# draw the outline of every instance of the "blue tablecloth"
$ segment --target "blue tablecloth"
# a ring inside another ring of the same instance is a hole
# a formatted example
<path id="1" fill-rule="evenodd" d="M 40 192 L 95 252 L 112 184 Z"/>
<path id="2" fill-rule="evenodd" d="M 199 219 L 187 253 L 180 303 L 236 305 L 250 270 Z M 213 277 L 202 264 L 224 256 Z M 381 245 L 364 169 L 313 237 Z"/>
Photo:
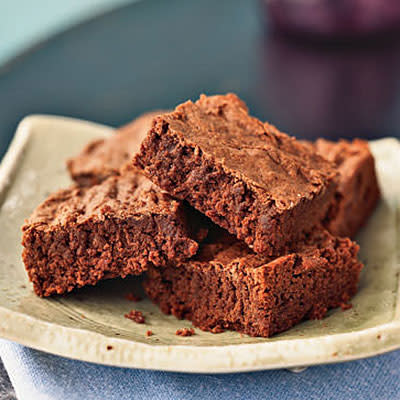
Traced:
<path id="1" fill-rule="evenodd" d="M 277 370 L 252 373 L 213 375 L 199 375 L 117 368 L 96 365 L 58 357 L 24 347 L 10 342 L 0 340 L 0 354 L 14 386 L 19 400 L 45 400 L 138 399 L 175 400 L 206 399 L 232 400 L 273 399 L 287 400 L 306 399 L 400 399 L 400 351 L 359 361 L 339 364 L 311 367 L 299 374 L 284 370 Z"/>

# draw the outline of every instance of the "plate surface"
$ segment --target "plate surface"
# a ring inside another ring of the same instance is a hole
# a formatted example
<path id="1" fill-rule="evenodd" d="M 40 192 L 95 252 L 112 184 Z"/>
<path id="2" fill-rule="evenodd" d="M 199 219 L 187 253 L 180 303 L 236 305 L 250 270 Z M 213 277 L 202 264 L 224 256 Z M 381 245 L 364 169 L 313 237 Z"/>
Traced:
<path id="1" fill-rule="evenodd" d="M 45 351 L 64 356 L 108 365 L 200 373 L 248 371 L 318 364 L 356 359 L 400 348 L 399 274 L 400 270 L 399 237 L 399 221 L 400 187 L 397 175 L 400 161 L 400 143 L 395 139 L 383 139 L 370 143 L 377 161 L 378 174 L 384 197 L 368 224 L 358 237 L 361 248 L 361 257 L 366 266 L 363 272 L 359 292 L 352 302 L 353 308 L 347 311 L 332 310 L 323 321 L 307 321 L 284 333 L 269 339 L 246 337 L 234 332 L 211 334 L 196 329 L 196 335 L 184 338 L 175 335 L 176 329 L 191 326 L 189 321 L 180 321 L 171 316 L 164 315 L 147 299 L 137 303 L 126 301 L 123 294 L 140 290 L 139 278 L 131 278 L 104 282 L 95 287 L 78 290 L 66 296 L 42 300 L 34 295 L 21 261 L 21 227 L 24 219 L 50 192 L 69 184 L 70 180 L 65 170 L 64 159 L 77 153 L 84 144 L 92 139 L 111 134 L 113 130 L 105 126 L 67 118 L 43 116 L 30 116 L 21 123 L 14 140 L 0 167 L 0 188 L 1 196 L 0 223 L 2 227 L 2 237 L 0 243 L 0 336 Z M 143 311 L 146 316 L 146 324 L 138 325 L 123 317 L 132 308 Z M 154 336 L 145 337 L 148 329 L 153 330 Z"/>

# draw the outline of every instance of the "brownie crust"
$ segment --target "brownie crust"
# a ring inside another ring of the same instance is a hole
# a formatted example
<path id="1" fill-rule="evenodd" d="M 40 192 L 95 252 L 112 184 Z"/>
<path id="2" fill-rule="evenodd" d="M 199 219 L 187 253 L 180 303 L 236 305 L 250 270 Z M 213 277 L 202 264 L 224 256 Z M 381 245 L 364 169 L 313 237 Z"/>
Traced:
<path id="1" fill-rule="evenodd" d="M 351 142 L 343 140 L 337 142 L 333 142 L 322 139 L 318 139 L 313 145 L 317 152 L 325 158 L 335 164 L 339 172 L 339 178 L 337 190 L 332 204 L 324 221 L 324 225 L 333 235 L 345 237 L 354 237 L 359 230 L 366 222 L 375 208 L 380 198 L 380 192 L 375 167 L 375 162 L 367 142 L 359 139 L 356 139 Z"/>
<path id="2" fill-rule="evenodd" d="M 233 94 L 223 96 L 202 97 L 195 103 L 189 101 L 177 107 L 175 111 L 156 117 L 139 153 L 134 157 L 133 164 L 156 184 L 177 198 L 184 199 L 216 223 L 245 242 L 257 252 L 269 255 L 280 254 L 305 231 L 309 230 L 323 218 L 336 190 L 336 171 L 333 165 L 302 144 L 268 124 L 264 124 L 249 115 L 245 104 Z"/>
<path id="3" fill-rule="evenodd" d="M 71 291 L 73 288 L 96 284 L 99 280 L 142 273 L 150 263 L 154 265 L 164 265 L 169 260 L 183 261 L 197 253 L 198 245 L 196 239 L 198 231 L 197 221 L 192 220 L 185 204 L 172 198 L 161 191 L 145 178 L 127 168 L 122 176 L 110 176 L 102 184 L 91 187 L 74 187 L 56 192 L 37 208 L 23 226 L 23 260 L 30 279 L 33 283 L 34 291 L 40 296 L 47 296 Z"/>
<path id="4" fill-rule="evenodd" d="M 286 330 L 305 319 L 323 318 L 328 309 L 343 305 L 355 294 L 362 265 L 357 259 L 358 246 L 349 239 L 335 238 L 325 231 L 319 230 L 310 237 L 293 253 L 273 259 L 253 253 L 246 245 L 236 240 L 222 240 L 204 245 L 196 257 L 182 264 L 159 268 L 149 267 L 144 285 L 147 295 L 158 305 L 164 313 L 191 320 L 193 324 L 203 330 L 216 333 L 229 329 L 253 336 L 267 337 Z"/>
<path id="5" fill-rule="evenodd" d="M 67 168 L 73 180 L 82 186 L 90 186 L 101 182 L 110 176 L 119 174 L 119 170 L 126 162 L 130 161 L 132 157 L 140 148 L 141 143 L 150 128 L 154 117 L 165 111 L 155 111 L 141 115 L 130 123 L 118 128 L 115 134 L 110 137 L 93 141 L 86 145 L 80 153 L 76 156 L 67 160 Z"/>
<path id="6" fill-rule="evenodd" d="M 339 172 L 339 176 L 337 188 L 335 195 L 324 221 L 324 225 L 334 236 L 353 237 L 366 222 L 378 203 L 380 195 L 373 156 L 366 141 L 356 139 L 351 142 L 343 140 L 334 142 L 319 138 L 315 143 L 303 141 L 313 151 L 317 151 L 322 157 L 335 164 Z M 71 177 L 79 184 L 84 186 L 99 183 L 111 175 L 117 175 L 121 167 L 130 160 L 132 155 L 139 151 L 141 142 L 145 138 L 154 118 L 165 111 L 155 111 L 144 114 L 128 124 L 118 129 L 116 134 L 109 138 L 94 141 L 87 145 L 78 156 L 68 160 L 68 167 Z M 274 127 L 266 123 L 266 128 L 273 131 Z"/>

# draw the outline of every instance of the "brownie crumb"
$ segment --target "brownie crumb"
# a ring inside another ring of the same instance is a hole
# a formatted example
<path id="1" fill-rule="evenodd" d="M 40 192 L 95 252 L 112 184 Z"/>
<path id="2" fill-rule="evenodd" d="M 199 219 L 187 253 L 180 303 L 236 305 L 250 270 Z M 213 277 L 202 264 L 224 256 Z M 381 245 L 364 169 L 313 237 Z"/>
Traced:
<path id="1" fill-rule="evenodd" d="M 132 310 L 127 314 L 125 314 L 125 318 L 129 319 L 137 323 L 141 324 L 145 323 L 145 316 L 144 318 L 142 311 Z"/>
<path id="2" fill-rule="evenodd" d="M 125 299 L 129 301 L 138 302 L 142 300 L 142 298 L 141 297 L 136 295 L 132 292 L 129 293 L 125 295 Z"/>
<path id="3" fill-rule="evenodd" d="M 216 334 L 218 333 L 222 333 L 226 331 L 220 326 L 216 326 L 208 330 L 212 333 Z"/>
<path id="4" fill-rule="evenodd" d="M 182 329 L 178 329 L 175 334 L 178 336 L 184 336 L 182 337 L 192 336 L 196 333 L 195 332 L 193 328 L 180 328 Z"/>
<path id="5" fill-rule="evenodd" d="M 343 311 L 347 310 L 352 308 L 352 304 L 350 303 L 341 303 L 340 306 Z"/>
<path id="6" fill-rule="evenodd" d="M 153 332 L 150 330 L 149 329 L 146 333 L 146 336 L 149 337 L 153 335 Z"/>
<path id="7" fill-rule="evenodd" d="M 113 349 L 113 346 L 109 345 L 108 344 L 107 349 L 108 351 Z"/>

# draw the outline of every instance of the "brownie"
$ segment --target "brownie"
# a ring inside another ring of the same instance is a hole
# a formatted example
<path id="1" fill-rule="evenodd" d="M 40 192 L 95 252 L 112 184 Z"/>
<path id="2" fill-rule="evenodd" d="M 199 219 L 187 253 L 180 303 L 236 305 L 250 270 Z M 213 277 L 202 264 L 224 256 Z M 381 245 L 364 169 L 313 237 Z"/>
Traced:
<path id="1" fill-rule="evenodd" d="M 96 284 L 101 279 L 120 277 L 143 272 L 149 264 L 163 265 L 169 260 L 182 261 L 194 255 L 198 250 L 197 237 L 203 233 L 202 228 L 197 222 L 197 218 L 184 203 L 175 200 L 155 186 L 148 180 L 132 170 L 126 169 L 122 175 L 109 177 L 100 184 L 92 187 L 74 187 L 59 191 L 52 195 L 34 211 L 23 227 L 23 260 L 36 293 L 42 297 L 71 291 L 73 288 Z"/>
<path id="2" fill-rule="evenodd" d="M 173 264 L 160 268 L 149 267 L 144 285 L 147 294 L 161 309 L 165 313 L 191 320 L 193 324 L 201 329 L 215 333 L 230 329 L 253 336 L 267 337 L 286 330 L 305 319 L 323 318 L 328 309 L 343 305 L 355 294 L 362 265 L 357 259 L 358 245 L 347 238 L 334 237 L 326 231 L 318 229 L 309 237 L 299 244 L 293 252 L 277 258 L 268 257 L 252 252 L 245 244 L 234 239 L 222 239 L 203 245 L 196 257 L 184 263 Z"/>
<path id="3" fill-rule="evenodd" d="M 340 174 L 336 194 L 324 222 L 325 227 L 334 235 L 346 237 L 353 237 L 365 223 L 375 208 L 380 198 L 380 192 L 375 169 L 375 163 L 367 142 L 362 140 L 356 139 L 351 142 L 343 140 L 337 142 L 333 142 L 319 138 L 313 145 L 316 150 L 326 159 L 335 163 Z"/>
<path id="4" fill-rule="evenodd" d="M 246 106 L 236 95 L 229 94 L 209 97 L 203 95 L 194 103 L 190 101 L 180 105 L 174 111 L 156 117 L 150 130 L 133 162 L 149 179 L 175 197 L 185 200 L 217 224 L 245 242 L 257 252 L 269 255 L 279 255 L 291 243 L 297 240 L 304 231 L 308 231 L 323 218 L 335 193 L 337 172 L 333 165 L 307 146 L 280 132 L 274 127 L 249 116 Z"/>
<path id="5" fill-rule="evenodd" d="M 339 171 L 338 187 L 324 222 L 326 228 L 334 235 L 352 238 L 365 223 L 375 207 L 380 197 L 380 193 L 375 170 L 374 159 L 371 153 L 367 142 L 359 139 L 350 142 L 343 140 L 334 142 L 319 138 L 315 143 L 309 142 L 303 142 L 326 159 L 334 163 Z M 100 182 L 110 175 L 116 175 L 122 165 L 130 159 L 132 154 L 138 151 L 141 143 L 151 126 L 153 119 L 162 112 L 157 111 L 144 114 L 132 122 L 118 129 L 117 133 L 109 138 L 95 141 L 86 146 L 78 156 L 69 160 L 68 165 L 72 178 L 82 185 L 94 184 Z M 274 129 L 270 125 L 266 124 L 269 129 Z"/>
<path id="6" fill-rule="evenodd" d="M 151 126 L 153 118 L 163 111 L 154 111 L 142 115 L 128 124 L 118 129 L 115 134 L 110 137 L 97 140 L 90 142 L 81 152 L 78 156 L 71 158 L 67 161 L 67 167 L 72 178 L 79 184 L 83 186 L 91 185 L 99 183 L 109 176 L 118 174 L 121 166 L 131 159 L 133 155 L 139 150 L 141 143 Z"/>

